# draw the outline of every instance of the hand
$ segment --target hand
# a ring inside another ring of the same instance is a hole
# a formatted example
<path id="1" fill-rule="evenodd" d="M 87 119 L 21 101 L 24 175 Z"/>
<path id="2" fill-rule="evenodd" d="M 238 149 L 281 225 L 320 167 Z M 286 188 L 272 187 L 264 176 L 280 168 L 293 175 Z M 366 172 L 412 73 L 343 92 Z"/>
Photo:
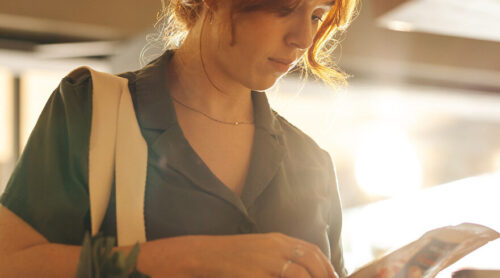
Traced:
<path id="1" fill-rule="evenodd" d="M 208 277 L 267 278 L 332 278 L 337 277 L 334 270 L 329 261 L 316 245 L 278 233 L 270 233 L 268 234 L 252 234 L 228 236 L 214 236 L 201 238 L 198 244 L 199 248 L 193 254 L 197 263 L 195 272 L 201 277 Z"/>

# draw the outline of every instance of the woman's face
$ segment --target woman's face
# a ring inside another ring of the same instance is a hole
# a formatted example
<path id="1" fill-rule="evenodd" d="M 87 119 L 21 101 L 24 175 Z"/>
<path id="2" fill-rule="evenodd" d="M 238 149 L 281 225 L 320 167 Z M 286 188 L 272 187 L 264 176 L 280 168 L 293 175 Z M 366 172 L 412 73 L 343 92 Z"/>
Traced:
<path id="1" fill-rule="evenodd" d="M 230 11 L 229 7 L 220 7 L 215 11 L 212 24 L 205 20 L 205 29 L 202 40 L 203 46 L 203 57 L 214 65 L 218 75 L 221 74 L 223 79 L 235 81 L 247 88 L 254 90 L 264 90 L 273 86 L 277 80 L 295 65 L 298 60 L 312 44 L 316 32 L 321 22 L 321 18 L 325 16 L 333 5 L 333 0 L 303 0 L 295 10 L 285 16 L 265 11 L 255 11 L 236 14 L 233 21 L 233 37 L 231 33 L 231 28 L 228 22 Z"/>

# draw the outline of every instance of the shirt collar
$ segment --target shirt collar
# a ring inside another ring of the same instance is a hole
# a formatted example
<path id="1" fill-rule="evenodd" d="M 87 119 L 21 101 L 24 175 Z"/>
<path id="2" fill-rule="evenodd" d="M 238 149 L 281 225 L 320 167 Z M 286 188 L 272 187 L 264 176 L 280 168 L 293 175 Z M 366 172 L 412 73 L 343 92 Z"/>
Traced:
<path id="1" fill-rule="evenodd" d="M 135 83 L 136 96 L 137 100 L 137 112 L 140 125 L 144 128 L 166 130 L 172 125 L 178 124 L 177 118 L 174 107 L 168 88 L 168 77 L 166 69 L 167 63 L 174 53 L 174 50 L 167 50 L 159 57 L 137 72 Z M 252 91 L 252 99 L 254 107 L 254 114 L 255 126 L 264 130 L 273 135 L 281 135 L 282 129 L 277 114 L 271 109 L 265 92 Z"/>

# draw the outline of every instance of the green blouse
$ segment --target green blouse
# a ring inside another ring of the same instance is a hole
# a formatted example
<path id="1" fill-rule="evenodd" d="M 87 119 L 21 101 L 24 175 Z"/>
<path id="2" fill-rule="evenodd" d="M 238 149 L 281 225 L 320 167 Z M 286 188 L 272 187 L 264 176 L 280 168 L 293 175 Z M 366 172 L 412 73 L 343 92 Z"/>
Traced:
<path id="1" fill-rule="evenodd" d="M 141 131 L 148 145 L 148 161 L 145 202 L 145 220 L 147 240 L 176 236 L 201 234 L 220 235 L 279 232 L 314 243 L 330 258 L 337 272 L 342 276 L 346 275 L 343 261 L 340 235 L 342 220 L 341 206 L 334 169 L 329 154 L 323 150 L 309 137 L 270 108 L 265 93 L 252 91 L 255 118 L 255 133 L 248 176 L 241 197 L 237 196 L 214 175 L 190 146 L 178 124 L 174 107 L 169 95 L 165 67 L 174 52 L 168 51 L 142 69 L 119 75 L 129 79 L 129 86 Z M 0 202 L 52 242 L 77 245 L 82 244 L 84 232 L 90 230 L 88 186 L 88 161 L 92 103 L 92 84 L 90 74 L 75 80 L 64 78 L 49 99 L 34 129 L 3 195 Z M 114 195 L 113 193 L 101 230 L 107 235 L 116 236 Z"/>

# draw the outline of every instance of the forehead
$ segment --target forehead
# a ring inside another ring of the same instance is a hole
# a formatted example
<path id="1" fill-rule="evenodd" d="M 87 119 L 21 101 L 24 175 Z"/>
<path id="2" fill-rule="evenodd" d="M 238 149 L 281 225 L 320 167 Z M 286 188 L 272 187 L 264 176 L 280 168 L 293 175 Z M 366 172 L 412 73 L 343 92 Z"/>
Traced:
<path id="1" fill-rule="evenodd" d="M 315 8 L 317 7 L 322 8 L 328 10 L 334 6 L 335 2 L 335 0 L 302 0 L 299 6 L 301 5 Z"/>

